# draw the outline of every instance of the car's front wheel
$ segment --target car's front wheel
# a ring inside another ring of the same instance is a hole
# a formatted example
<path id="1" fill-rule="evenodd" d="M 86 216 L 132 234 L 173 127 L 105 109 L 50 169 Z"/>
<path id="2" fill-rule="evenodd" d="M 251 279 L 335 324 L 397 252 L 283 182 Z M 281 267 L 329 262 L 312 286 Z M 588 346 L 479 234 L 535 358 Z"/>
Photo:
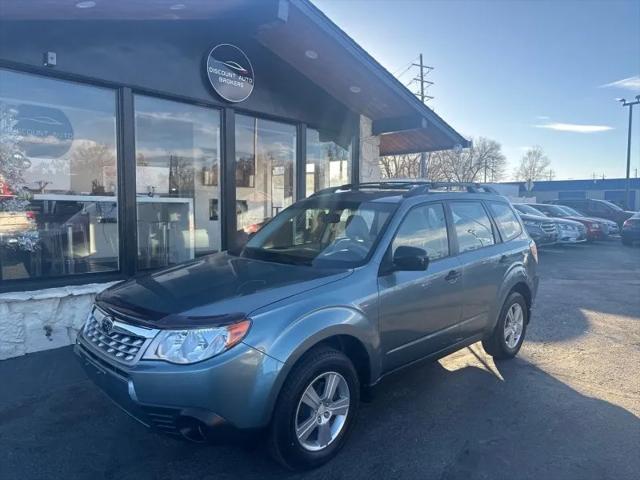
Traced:
<path id="1" fill-rule="evenodd" d="M 269 435 L 269 449 L 273 457 L 286 467 L 293 469 L 307 469 L 317 467 L 331 459 L 340 450 L 355 419 L 358 408 L 360 387 L 357 373 L 352 363 L 343 353 L 325 346 L 310 350 L 294 368 L 285 382 L 276 404 Z"/>
<path id="2" fill-rule="evenodd" d="M 498 359 L 505 359 L 514 357 L 520 349 L 524 340 L 525 335 L 528 322 L 528 310 L 526 301 L 520 293 L 514 292 L 509 295 L 504 304 L 501 311 L 496 325 L 492 333 L 482 341 L 483 347 L 488 354 Z"/>

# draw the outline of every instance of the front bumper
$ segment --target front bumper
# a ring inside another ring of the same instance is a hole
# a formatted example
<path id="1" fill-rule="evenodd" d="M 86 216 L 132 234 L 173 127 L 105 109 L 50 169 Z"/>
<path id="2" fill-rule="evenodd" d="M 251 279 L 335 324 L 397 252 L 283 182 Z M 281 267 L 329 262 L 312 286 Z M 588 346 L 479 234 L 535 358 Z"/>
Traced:
<path id="1" fill-rule="evenodd" d="M 582 232 L 578 230 L 571 231 L 569 230 L 560 230 L 558 237 L 558 244 L 571 244 L 582 243 L 587 241 L 587 237 L 585 232 Z"/>
<path id="2" fill-rule="evenodd" d="M 193 365 L 176 365 L 158 361 L 140 361 L 131 366 L 121 365 L 94 349 L 80 334 L 74 350 L 89 378 L 104 391 L 113 402 L 131 416 L 144 425 L 169 434 L 180 434 L 187 437 L 215 437 L 240 430 L 252 430 L 262 428 L 268 424 L 275 380 L 282 363 L 242 343 L 213 358 Z"/>

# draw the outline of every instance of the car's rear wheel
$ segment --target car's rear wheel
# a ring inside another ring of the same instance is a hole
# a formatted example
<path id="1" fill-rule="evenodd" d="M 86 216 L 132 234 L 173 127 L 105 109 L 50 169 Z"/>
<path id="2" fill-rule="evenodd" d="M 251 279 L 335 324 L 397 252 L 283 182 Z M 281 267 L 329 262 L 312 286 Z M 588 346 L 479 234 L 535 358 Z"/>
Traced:
<path id="1" fill-rule="evenodd" d="M 293 469 L 307 469 L 317 467 L 331 459 L 340 450 L 355 419 L 358 408 L 360 386 L 356 370 L 350 360 L 343 353 L 325 346 L 310 350 L 294 368 L 285 382 L 276 405 L 269 433 L 269 449 L 273 457 L 285 467 Z"/>
<path id="2" fill-rule="evenodd" d="M 524 340 L 528 321 L 528 310 L 526 302 L 523 296 L 517 292 L 513 292 L 508 297 L 503 306 L 497 323 L 492 333 L 482 341 L 483 346 L 486 352 L 495 358 L 500 359 L 505 359 L 514 357 L 520 349 Z"/>

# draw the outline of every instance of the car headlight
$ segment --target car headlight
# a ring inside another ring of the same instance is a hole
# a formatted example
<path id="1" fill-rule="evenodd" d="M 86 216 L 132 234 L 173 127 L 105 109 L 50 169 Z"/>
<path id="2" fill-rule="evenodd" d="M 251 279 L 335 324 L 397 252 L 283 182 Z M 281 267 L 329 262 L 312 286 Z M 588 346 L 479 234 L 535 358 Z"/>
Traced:
<path id="1" fill-rule="evenodd" d="M 151 343 L 144 354 L 143 359 L 154 360 L 161 360 L 178 364 L 187 364 L 194 363 L 211 358 L 231 348 L 237 344 L 246 336 L 251 324 L 250 320 L 245 320 L 226 326 L 210 328 L 175 330 L 162 330 Z"/>
<path id="2" fill-rule="evenodd" d="M 525 220 L 524 223 L 525 226 L 539 228 L 541 227 L 541 223 L 533 221 L 527 220 Z"/>
<path id="3" fill-rule="evenodd" d="M 559 228 L 562 230 L 571 230 L 573 228 L 572 226 L 567 224 L 559 223 Z"/>

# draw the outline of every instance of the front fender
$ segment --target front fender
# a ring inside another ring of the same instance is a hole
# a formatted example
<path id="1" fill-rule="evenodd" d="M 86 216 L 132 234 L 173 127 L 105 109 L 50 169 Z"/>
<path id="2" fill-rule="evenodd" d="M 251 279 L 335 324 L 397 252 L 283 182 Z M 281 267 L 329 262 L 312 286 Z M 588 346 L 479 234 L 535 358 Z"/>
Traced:
<path id="1" fill-rule="evenodd" d="M 336 306 L 327 308 L 322 308 L 304 315 L 294 322 L 290 323 L 273 341 L 267 350 L 267 354 L 283 363 L 283 365 L 274 381 L 267 407 L 268 413 L 272 412 L 282 386 L 293 367 L 302 356 L 314 346 L 331 337 L 342 335 L 352 337 L 361 343 L 367 352 L 369 361 L 369 369 L 372 379 L 378 378 L 380 372 L 379 353 L 380 343 L 378 334 L 377 321 L 368 319 L 362 312 L 352 306 Z"/>

